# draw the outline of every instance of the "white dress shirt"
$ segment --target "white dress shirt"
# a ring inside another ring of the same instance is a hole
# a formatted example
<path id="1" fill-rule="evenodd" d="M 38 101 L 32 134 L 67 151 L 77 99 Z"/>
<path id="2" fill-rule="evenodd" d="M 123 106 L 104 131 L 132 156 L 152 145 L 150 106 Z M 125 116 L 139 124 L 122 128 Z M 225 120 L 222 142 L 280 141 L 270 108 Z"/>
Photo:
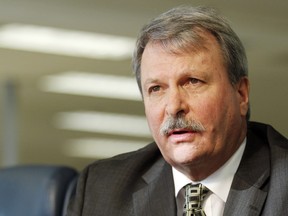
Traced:
<path id="1" fill-rule="evenodd" d="M 241 160 L 246 144 L 246 137 L 243 142 L 236 152 L 232 156 L 227 162 L 216 171 L 205 179 L 199 182 L 194 182 L 192 181 L 182 173 L 177 170 L 172 166 L 173 179 L 174 177 L 175 194 L 177 205 L 177 216 L 183 216 L 183 207 L 185 200 L 184 196 L 185 192 L 184 186 L 192 182 L 194 184 L 201 183 L 207 187 L 210 191 L 205 198 L 203 205 L 203 208 L 207 216 L 222 216 L 228 195 L 234 176 L 234 175 L 237 170 Z"/>

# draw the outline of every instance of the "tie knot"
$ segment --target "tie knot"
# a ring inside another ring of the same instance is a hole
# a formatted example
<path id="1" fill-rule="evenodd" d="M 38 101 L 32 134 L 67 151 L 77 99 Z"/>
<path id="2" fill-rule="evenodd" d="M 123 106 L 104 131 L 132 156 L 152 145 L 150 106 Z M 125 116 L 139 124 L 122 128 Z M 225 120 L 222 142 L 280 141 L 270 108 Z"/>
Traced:
<path id="1" fill-rule="evenodd" d="M 185 186 L 185 196 L 184 215 L 206 215 L 205 214 L 202 209 L 202 203 L 205 197 L 209 191 L 205 186 L 201 184 L 197 184 L 193 185 L 191 184 L 189 184 Z"/>

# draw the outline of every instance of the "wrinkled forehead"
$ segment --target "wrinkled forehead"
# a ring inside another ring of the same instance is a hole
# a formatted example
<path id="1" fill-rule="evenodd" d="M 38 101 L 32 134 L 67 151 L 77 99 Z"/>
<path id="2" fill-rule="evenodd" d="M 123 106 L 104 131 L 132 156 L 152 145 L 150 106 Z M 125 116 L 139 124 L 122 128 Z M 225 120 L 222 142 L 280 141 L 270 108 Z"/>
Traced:
<path id="1" fill-rule="evenodd" d="M 182 32 L 177 35 L 174 37 L 159 39 L 150 39 L 146 45 L 145 50 L 147 46 L 159 46 L 164 50 L 169 53 L 178 55 L 182 54 L 197 53 L 197 52 L 205 50 L 205 51 L 209 51 L 211 47 L 216 47 L 221 53 L 224 60 L 224 55 L 223 55 L 221 47 L 216 37 L 211 33 L 209 31 L 200 28 L 196 29 L 192 29 L 194 30 L 190 32 Z"/>

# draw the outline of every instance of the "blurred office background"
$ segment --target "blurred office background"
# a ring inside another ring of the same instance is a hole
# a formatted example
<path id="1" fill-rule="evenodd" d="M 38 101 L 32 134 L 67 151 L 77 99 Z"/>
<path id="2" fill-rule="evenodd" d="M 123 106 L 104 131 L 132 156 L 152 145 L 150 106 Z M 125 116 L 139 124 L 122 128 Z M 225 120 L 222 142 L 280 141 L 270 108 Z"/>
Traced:
<path id="1" fill-rule="evenodd" d="M 216 7 L 228 18 L 245 45 L 248 57 L 251 85 L 251 102 L 252 114 L 251 119 L 271 124 L 287 137 L 288 133 L 287 120 L 288 70 L 288 1 L 258 1 L 170 0 L 32 0 L 0 0 L 0 167 L 18 164 L 60 164 L 72 166 L 80 170 L 89 163 L 95 160 L 112 156 L 118 153 L 140 148 L 152 140 L 149 133 L 140 96 L 131 69 L 131 56 L 136 36 L 141 27 L 153 17 L 170 8 L 181 4 L 202 5 L 210 5 Z"/>

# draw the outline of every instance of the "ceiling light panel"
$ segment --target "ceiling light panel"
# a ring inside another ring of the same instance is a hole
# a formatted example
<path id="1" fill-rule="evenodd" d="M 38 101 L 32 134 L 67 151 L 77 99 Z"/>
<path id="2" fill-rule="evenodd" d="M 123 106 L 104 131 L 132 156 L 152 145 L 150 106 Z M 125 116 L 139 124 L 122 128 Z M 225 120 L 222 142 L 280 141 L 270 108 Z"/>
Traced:
<path id="1" fill-rule="evenodd" d="M 77 139 L 69 140 L 68 142 L 64 144 L 63 149 L 64 154 L 65 154 L 71 157 L 92 158 L 106 158 L 114 156 L 123 153 L 136 150 L 141 148 L 148 144 L 147 142 L 139 141 L 135 140 L 135 141 L 128 140 L 110 139 L 84 138 L 86 139 Z"/>
<path id="2" fill-rule="evenodd" d="M 119 36 L 95 33 L 89 32 L 68 30 L 44 26 L 16 24 L 7 24 L 0 27 L 0 47 L 4 48 L 20 50 L 37 52 L 70 56 L 103 59 L 119 60 L 131 58 L 135 42 L 134 38 Z"/>
<path id="3" fill-rule="evenodd" d="M 108 134 L 127 136 L 142 137 L 150 138 L 151 136 L 145 116 L 140 116 L 124 114 L 109 113 L 101 112 L 90 112 L 86 111 L 80 112 L 66 112 L 58 113 L 55 118 L 55 126 L 60 129 L 73 130 L 77 131 L 92 132 Z"/>
<path id="4" fill-rule="evenodd" d="M 44 77 L 40 80 L 39 85 L 40 89 L 47 92 L 61 93 L 78 95 L 99 97 L 119 99 L 141 101 L 142 99 L 135 78 L 131 77 L 118 76 L 101 74 L 84 72 L 70 71 L 72 72 L 65 72 L 60 74 L 47 76 Z"/>

